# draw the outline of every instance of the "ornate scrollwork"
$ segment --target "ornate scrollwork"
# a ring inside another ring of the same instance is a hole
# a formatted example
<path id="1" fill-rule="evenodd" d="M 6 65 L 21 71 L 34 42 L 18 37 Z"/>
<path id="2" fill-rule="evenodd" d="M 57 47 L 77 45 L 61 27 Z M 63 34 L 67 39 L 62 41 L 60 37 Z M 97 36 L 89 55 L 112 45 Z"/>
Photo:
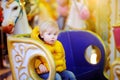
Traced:
<path id="1" fill-rule="evenodd" d="M 16 36 L 10 36 L 6 39 L 8 39 L 8 47 L 10 64 L 11 70 L 13 75 L 12 75 L 14 80 L 42 80 L 38 75 L 35 70 L 34 64 L 35 58 L 41 56 L 39 57 L 44 57 L 48 63 L 49 69 L 50 67 L 50 71 L 49 75 L 48 80 L 54 80 L 55 70 L 55 66 L 54 61 L 51 54 L 42 43 L 43 42 L 38 42 L 30 38 L 25 38 L 21 37 L 21 39 L 19 36 L 19 38 Z"/>
<path id="2" fill-rule="evenodd" d="M 114 60 L 110 67 L 110 80 L 120 80 L 120 58 L 116 58 L 116 60 Z"/>
<path id="3" fill-rule="evenodd" d="M 14 45 L 14 47 L 12 51 L 14 52 L 15 65 L 15 69 L 16 68 L 19 79 L 19 80 L 23 79 L 23 77 L 27 79 L 28 77 L 29 79 L 29 75 L 26 70 L 27 68 L 26 60 L 28 56 L 27 56 L 29 52 L 30 55 L 29 51 L 37 49 L 38 48 L 31 44 L 18 43 L 20 44 L 16 43 L 12 44 Z"/>

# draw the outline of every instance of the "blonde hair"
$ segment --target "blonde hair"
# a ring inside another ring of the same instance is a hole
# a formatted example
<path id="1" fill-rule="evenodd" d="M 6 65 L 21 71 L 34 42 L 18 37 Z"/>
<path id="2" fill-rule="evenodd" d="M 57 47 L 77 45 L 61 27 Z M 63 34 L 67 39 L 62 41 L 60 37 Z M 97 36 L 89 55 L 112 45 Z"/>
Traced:
<path id="1" fill-rule="evenodd" d="M 59 28 L 57 22 L 51 19 L 47 20 L 46 20 L 41 23 L 39 27 L 39 32 L 42 33 L 46 31 L 47 29 L 51 29 L 51 28 L 59 31 Z"/>

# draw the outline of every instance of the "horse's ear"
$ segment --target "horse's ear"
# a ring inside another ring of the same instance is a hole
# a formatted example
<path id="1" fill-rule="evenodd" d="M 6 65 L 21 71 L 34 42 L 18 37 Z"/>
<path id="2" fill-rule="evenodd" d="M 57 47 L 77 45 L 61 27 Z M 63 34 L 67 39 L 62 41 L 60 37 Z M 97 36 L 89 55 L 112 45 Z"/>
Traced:
<path id="1" fill-rule="evenodd" d="M 20 5 L 21 5 L 23 8 L 25 4 L 25 0 L 19 0 Z"/>
<path id="2" fill-rule="evenodd" d="M 10 4 L 15 0 L 7 0 L 7 2 L 6 6 L 8 9 L 9 5 Z"/>
<path id="3" fill-rule="evenodd" d="M 13 2 L 15 0 L 7 0 L 9 4 Z"/>
<path id="4" fill-rule="evenodd" d="M 23 8 L 25 9 L 27 14 L 29 13 L 31 9 L 31 5 L 32 5 L 29 0 L 19 0 L 20 4 L 22 7 Z"/>
<path id="5" fill-rule="evenodd" d="M 25 5 L 24 6 L 27 14 L 29 14 L 31 10 L 32 2 L 31 4 L 30 0 L 23 0 L 25 1 Z"/>

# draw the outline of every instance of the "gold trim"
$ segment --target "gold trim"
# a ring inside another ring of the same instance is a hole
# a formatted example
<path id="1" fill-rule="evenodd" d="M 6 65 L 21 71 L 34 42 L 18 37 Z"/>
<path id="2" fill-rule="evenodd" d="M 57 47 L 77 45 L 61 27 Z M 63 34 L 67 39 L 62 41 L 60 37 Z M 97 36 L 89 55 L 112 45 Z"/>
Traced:
<path id="1" fill-rule="evenodd" d="M 111 63 L 110 70 L 110 80 L 120 80 L 118 78 L 118 74 L 116 77 L 114 73 L 116 73 L 116 71 L 114 71 L 114 69 L 117 65 L 118 66 L 120 67 L 120 58 L 116 58 L 112 64 Z"/>

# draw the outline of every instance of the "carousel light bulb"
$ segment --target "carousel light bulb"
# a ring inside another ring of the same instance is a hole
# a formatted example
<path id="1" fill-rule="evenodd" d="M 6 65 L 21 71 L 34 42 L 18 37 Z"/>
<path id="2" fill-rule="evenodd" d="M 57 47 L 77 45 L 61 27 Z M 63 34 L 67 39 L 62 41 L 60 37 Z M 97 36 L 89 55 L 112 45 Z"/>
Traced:
<path id="1" fill-rule="evenodd" d="M 93 51 L 92 49 L 91 54 L 90 61 L 92 64 L 96 64 L 97 62 L 97 55 L 94 49 Z"/>

